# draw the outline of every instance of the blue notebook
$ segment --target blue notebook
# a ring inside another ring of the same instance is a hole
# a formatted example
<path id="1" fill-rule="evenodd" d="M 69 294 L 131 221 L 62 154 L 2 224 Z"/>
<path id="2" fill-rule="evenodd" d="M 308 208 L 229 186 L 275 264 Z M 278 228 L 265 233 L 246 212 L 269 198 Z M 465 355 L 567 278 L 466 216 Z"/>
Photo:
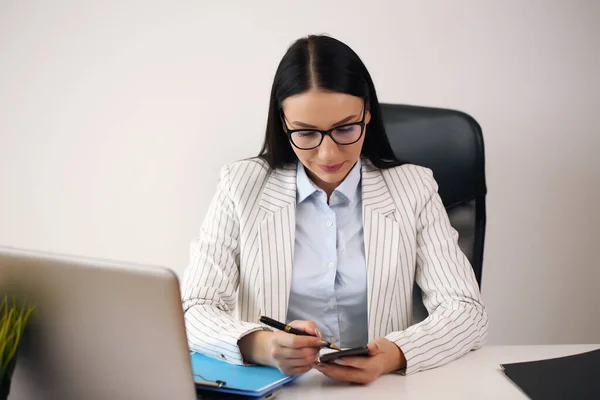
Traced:
<path id="1" fill-rule="evenodd" d="M 236 365 L 197 353 L 190 354 L 195 383 L 203 390 L 211 390 L 256 397 L 260 397 L 293 380 L 296 376 L 288 376 L 282 373 L 278 369 L 271 367 L 254 365 L 252 366 L 244 366 Z M 213 387 L 202 385 L 207 383 L 211 383 L 215 381 L 222 381 L 226 383 L 220 387 Z"/>

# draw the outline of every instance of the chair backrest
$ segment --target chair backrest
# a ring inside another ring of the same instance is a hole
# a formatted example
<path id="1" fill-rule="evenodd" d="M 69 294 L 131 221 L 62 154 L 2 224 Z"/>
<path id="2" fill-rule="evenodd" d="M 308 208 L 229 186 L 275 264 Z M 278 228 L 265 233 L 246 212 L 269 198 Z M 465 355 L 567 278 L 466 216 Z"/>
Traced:
<path id="1" fill-rule="evenodd" d="M 439 186 L 439 193 L 448 213 L 452 226 L 459 232 L 459 245 L 471 263 L 479 286 L 481 287 L 483 254 L 486 218 L 485 196 L 487 192 L 485 176 L 484 147 L 481 127 L 470 115 L 454 110 L 428 107 L 388 104 L 381 104 L 383 119 L 392 148 L 397 158 L 402 161 L 430 168 Z M 420 290 L 415 287 L 415 314 L 422 314 L 423 309 Z"/>

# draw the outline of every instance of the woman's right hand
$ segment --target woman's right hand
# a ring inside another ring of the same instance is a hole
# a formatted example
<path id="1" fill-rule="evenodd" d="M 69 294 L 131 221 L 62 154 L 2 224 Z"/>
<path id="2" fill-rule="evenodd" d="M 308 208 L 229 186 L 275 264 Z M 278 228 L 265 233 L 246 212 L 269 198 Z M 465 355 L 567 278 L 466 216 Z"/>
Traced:
<path id="1" fill-rule="evenodd" d="M 238 344 L 245 360 L 255 363 L 277 367 L 281 372 L 287 375 L 294 375 L 304 373 L 310 370 L 317 361 L 320 349 L 328 343 L 321 339 L 322 335 L 313 321 L 294 321 L 288 325 L 296 329 L 301 330 L 315 336 L 300 336 L 281 331 L 272 332 L 268 331 L 257 331 L 243 337 Z"/>

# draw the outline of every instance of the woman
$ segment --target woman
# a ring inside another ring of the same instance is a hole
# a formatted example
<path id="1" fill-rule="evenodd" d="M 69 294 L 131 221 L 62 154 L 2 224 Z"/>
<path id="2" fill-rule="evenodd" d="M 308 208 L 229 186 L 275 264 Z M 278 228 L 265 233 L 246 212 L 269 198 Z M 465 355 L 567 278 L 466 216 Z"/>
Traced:
<path id="1" fill-rule="evenodd" d="M 311 36 L 295 41 L 281 60 L 273 82 L 264 146 L 259 156 L 223 167 L 219 184 L 198 238 L 192 245 L 190 262 L 183 279 L 183 303 L 190 349 L 237 364 L 260 364 L 276 366 L 286 374 L 299 374 L 315 368 L 335 380 L 362 383 L 370 382 L 386 372 L 411 373 L 443 365 L 482 345 L 487 333 L 487 317 L 470 264 L 457 245 L 457 233 L 451 228 L 430 170 L 396 161 L 386 136 L 374 85 L 366 68 L 357 55 L 346 45 L 327 36 Z M 317 358 L 324 339 L 346 348 L 368 344 L 370 357 L 347 357 L 334 364 L 319 364 Z M 429 318 L 412 325 L 412 290 L 414 281 L 422 288 Z M 298 336 L 270 329 L 256 322 L 262 314 L 287 323 L 314 336 Z"/>

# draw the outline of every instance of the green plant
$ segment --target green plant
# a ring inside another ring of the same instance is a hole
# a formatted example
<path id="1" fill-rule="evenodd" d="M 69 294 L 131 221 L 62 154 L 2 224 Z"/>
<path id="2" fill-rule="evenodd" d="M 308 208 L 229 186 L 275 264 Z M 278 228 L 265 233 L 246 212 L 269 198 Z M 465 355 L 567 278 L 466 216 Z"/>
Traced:
<path id="1" fill-rule="evenodd" d="M 24 330 L 31 314 L 35 308 L 25 304 L 19 305 L 15 297 L 13 297 L 11 306 L 8 296 L 5 296 L 0 307 L 0 376 L 3 376 L 16 354 Z"/>

